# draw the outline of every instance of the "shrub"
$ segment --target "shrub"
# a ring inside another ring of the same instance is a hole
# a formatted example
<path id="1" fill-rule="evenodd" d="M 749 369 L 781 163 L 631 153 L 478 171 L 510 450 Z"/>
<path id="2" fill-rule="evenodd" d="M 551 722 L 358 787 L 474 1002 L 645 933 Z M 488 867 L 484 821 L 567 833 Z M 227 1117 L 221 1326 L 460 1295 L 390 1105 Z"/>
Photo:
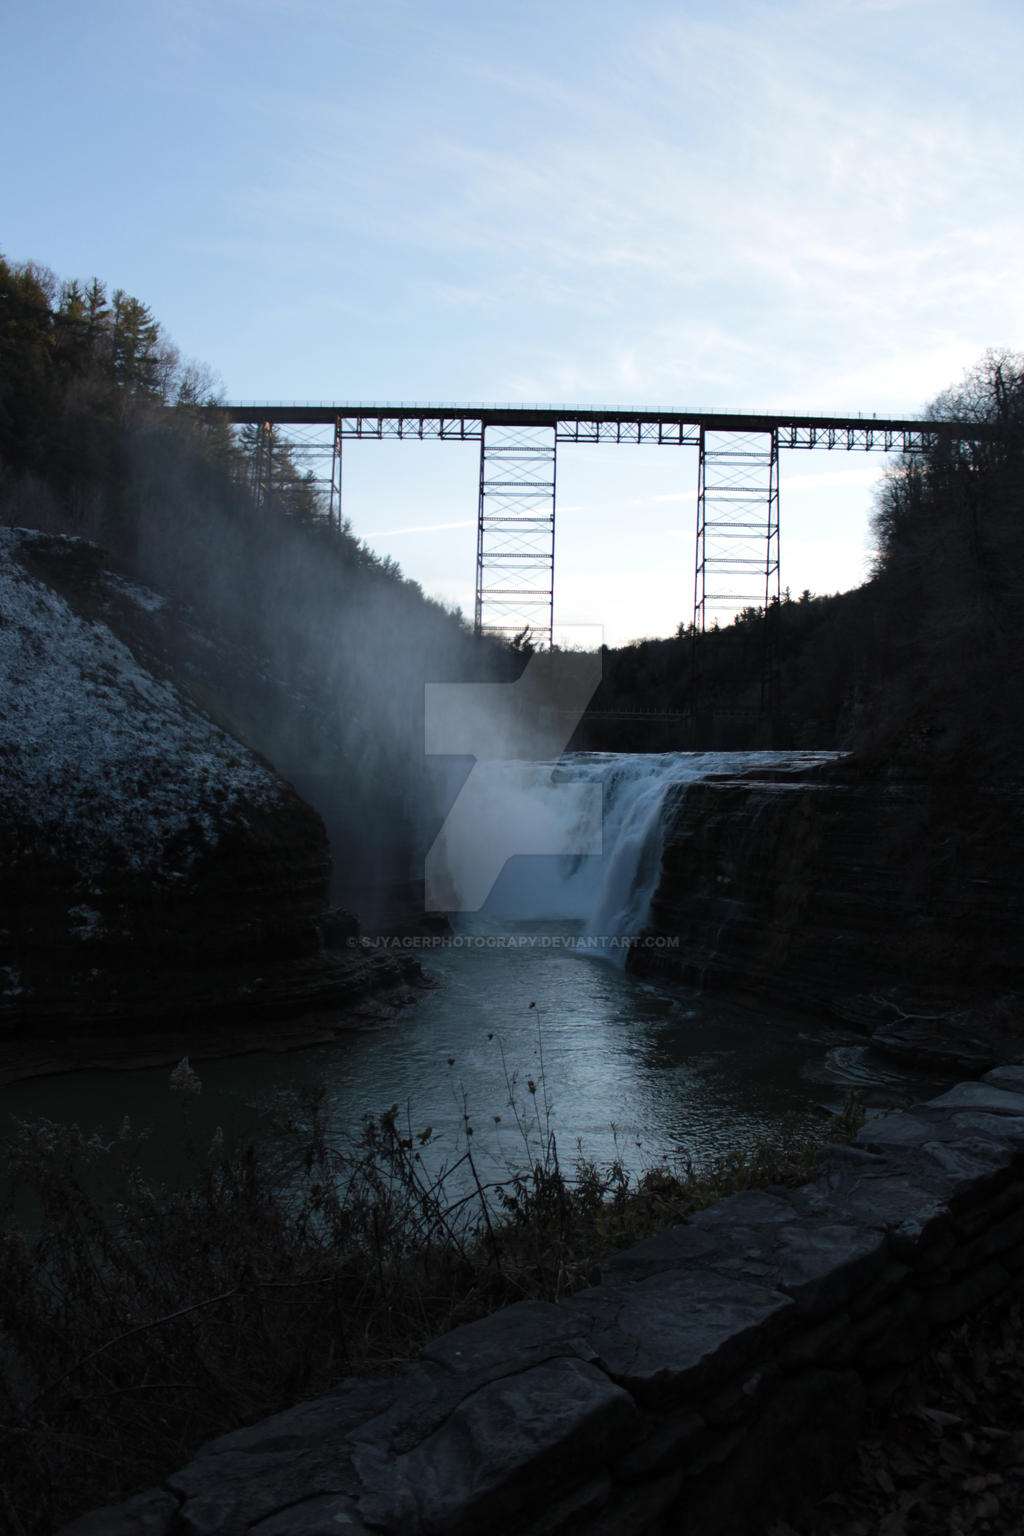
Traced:
<path id="1" fill-rule="evenodd" d="M 595 1280 L 599 1258 L 679 1221 L 685 1214 L 752 1183 L 801 1182 L 812 1175 L 818 1146 L 855 1126 L 855 1115 L 813 1137 L 795 1134 L 707 1171 L 652 1169 L 634 1177 L 619 1160 L 604 1168 L 579 1154 L 569 1170 L 560 1163 L 542 1086 L 529 1081 L 527 1108 L 516 1100 L 517 1081 L 508 1078 L 509 1100 L 523 1139 L 524 1165 L 499 1181 L 484 1182 L 474 1156 L 470 1115 L 464 1110 L 462 1152 L 449 1164 L 429 1166 L 432 1131 L 400 1124 L 397 1106 L 366 1120 L 349 1143 L 327 1135 L 317 1102 L 292 1117 L 271 1153 L 251 1142 L 231 1151 L 218 1131 L 209 1147 L 197 1147 L 187 1106 L 200 1083 L 185 1061 L 172 1074 L 191 1171 L 175 1188 L 159 1188 L 140 1171 L 144 1137 L 126 1120 L 112 1141 L 48 1121 L 17 1122 L 7 1149 L 12 1176 L 0 1248 L 0 1442 L 6 1467 L 5 1514 L 14 1536 L 38 1536 L 81 1512 L 159 1482 L 208 1439 L 326 1390 L 343 1375 L 395 1373 L 436 1335 L 526 1296 L 555 1300 Z"/>

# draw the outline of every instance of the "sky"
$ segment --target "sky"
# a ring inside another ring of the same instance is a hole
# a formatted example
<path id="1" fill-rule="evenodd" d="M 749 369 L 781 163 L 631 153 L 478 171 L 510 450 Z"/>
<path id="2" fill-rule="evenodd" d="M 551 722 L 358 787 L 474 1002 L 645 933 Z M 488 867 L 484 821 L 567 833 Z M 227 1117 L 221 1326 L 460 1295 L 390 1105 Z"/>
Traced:
<path id="1" fill-rule="evenodd" d="M 1024 346 L 1024 94 L 1019 90 L 1024 21 L 1018 0 L 828 0 L 632 0 L 176 0 L 97 0 L 85 10 L 67 0 L 11 1 L 0 48 L 0 109 L 6 149 L 0 195 L 0 248 L 9 260 L 43 262 L 63 278 L 97 276 L 145 301 L 184 355 L 211 365 L 229 401 L 531 402 L 848 414 L 916 414 L 991 348 Z M 671 632 L 692 617 L 697 462 L 692 448 L 560 448 L 555 618 L 616 643 Z M 355 531 L 433 594 L 472 613 L 478 464 L 474 445 L 366 442 L 345 450 L 345 511 Z M 795 593 L 845 590 L 865 580 L 871 560 L 870 514 L 884 456 L 815 452 L 781 457 L 781 581 Z"/>

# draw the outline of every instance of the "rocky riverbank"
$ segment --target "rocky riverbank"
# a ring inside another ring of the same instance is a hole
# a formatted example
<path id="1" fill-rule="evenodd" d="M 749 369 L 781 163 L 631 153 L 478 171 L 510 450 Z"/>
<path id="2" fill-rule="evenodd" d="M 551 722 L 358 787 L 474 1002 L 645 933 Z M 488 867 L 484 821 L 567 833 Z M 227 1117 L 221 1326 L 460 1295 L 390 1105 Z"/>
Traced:
<path id="1" fill-rule="evenodd" d="M 683 787 L 668 801 L 660 880 L 651 906 L 648 934 L 662 943 L 633 948 L 630 968 L 702 988 L 726 988 L 838 1018 L 876 1037 L 879 1049 L 906 1060 L 943 1059 L 971 1070 L 984 1070 L 996 1046 L 1024 1030 L 1024 948 L 1019 921 L 1024 899 L 1024 794 L 1019 785 L 986 786 L 917 779 L 860 767 L 849 760 L 798 773 L 720 777 Z"/>
<path id="2" fill-rule="evenodd" d="M 210 717 L 153 651 L 150 632 L 164 599 L 107 571 L 102 550 L 79 539 L 0 529 L 0 1050 L 0 1073 L 8 1076 L 94 1062 L 172 1060 L 187 1052 L 197 1057 L 284 1039 L 321 1039 L 374 1015 L 370 1000 L 385 995 L 388 1008 L 407 997 L 418 973 L 359 943 L 357 920 L 330 908 L 331 851 L 322 819 L 268 763 Z"/>
<path id="3" fill-rule="evenodd" d="M 497 1536 L 754 1536 L 779 1516 L 811 1532 L 836 1528 L 812 1506 L 834 1491 L 876 1409 L 886 1406 L 929 1350 L 948 1348 L 946 1330 L 995 1297 L 1018 1302 L 1024 1254 L 1024 1070 L 1016 1065 L 864 1126 L 851 1145 L 828 1149 L 815 1181 L 794 1189 L 746 1190 L 603 1260 L 593 1283 L 554 1304 L 527 1300 L 440 1336 L 400 1376 L 382 1381 L 346 1376 L 330 1391 L 207 1443 L 185 1466 L 125 1503 L 95 1510 L 62 1529 L 67 1536 L 311 1536 L 338 1527 L 361 1535 L 454 1536 L 486 1528 Z M 1017 1508 L 1016 1445 L 992 1457 L 948 1439 L 967 1523 L 939 1529 L 990 1529 L 982 1521 Z M 843 1523 L 844 1536 L 908 1529 L 900 1517 L 924 1501 L 918 1457 L 900 1468 L 919 1485 L 905 1502 L 891 1480 L 882 1525 Z M 919 1405 L 918 1441 L 960 1420 L 927 1400 Z M 1012 1381 L 1001 1403 L 1016 1412 Z"/>

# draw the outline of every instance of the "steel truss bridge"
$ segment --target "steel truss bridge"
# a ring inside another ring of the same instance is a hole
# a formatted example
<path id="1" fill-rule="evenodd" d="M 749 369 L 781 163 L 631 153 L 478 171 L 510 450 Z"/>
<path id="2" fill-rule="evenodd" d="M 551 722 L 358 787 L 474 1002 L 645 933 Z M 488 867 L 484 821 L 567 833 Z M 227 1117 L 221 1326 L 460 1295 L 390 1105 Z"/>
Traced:
<path id="1" fill-rule="evenodd" d="M 346 440 L 423 439 L 479 442 L 475 631 L 510 637 L 528 629 L 534 641 L 550 646 L 553 636 L 557 457 L 559 443 L 651 445 L 697 449 L 697 504 L 693 625 L 695 636 L 715 637 L 744 608 L 763 612 L 761 709 L 775 710 L 778 670 L 771 617 L 780 599 L 780 450 L 921 453 L 944 441 L 974 440 L 985 433 L 976 423 L 911 419 L 628 410 L 622 408 L 500 405 L 332 404 L 228 405 L 230 422 L 251 429 L 253 490 L 259 502 L 273 496 L 275 457 L 286 449 L 292 463 L 321 489 L 330 519 L 341 527 L 343 451 Z"/>

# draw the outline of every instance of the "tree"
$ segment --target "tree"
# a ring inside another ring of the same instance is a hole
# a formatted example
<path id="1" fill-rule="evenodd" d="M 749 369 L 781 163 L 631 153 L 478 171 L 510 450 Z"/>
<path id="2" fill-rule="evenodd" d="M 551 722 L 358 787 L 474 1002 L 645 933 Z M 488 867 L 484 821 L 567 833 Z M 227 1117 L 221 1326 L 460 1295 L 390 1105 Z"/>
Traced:
<path id="1" fill-rule="evenodd" d="M 12 267 L 0 255 L 0 457 L 15 467 L 36 467 L 41 457 L 41 445 L 54 385 L 51 300 L 55 281 L 52 273 L 32 263 Z"/>
<path id="2" fill-rule="evenodd" d="M 119 288 L 113 295 L 111 364 L 115 381 L 126 394 L 154 400 L 163 400 L 166 375 L 165 359 L 162 354 L 160 328 L 148 307 Z"/>
<path id="3" fill-rule="evenodd" d="M 111 314 L 104 285 L 95 276 L 86 288 L 84 298 L 86 340 L 91 352 L 96 352 L 104 341 L 109 340 L 111 328 Z"/>
<path id="4" fill-rule="evenodd" d="M 1024 709 L 1016 676 L 1024 632 L 1024 357 L 1007 352 L 988 352 L 958 386 L 941 394 L 927 411 L 930 418 L 972 423 L 978 431 L 958 437 L 939 434 L 925 453 L 907 457 L 889 474 L 880 494 L 874 521 L 878 550 L 875 568 L 881 621 L 891 658 L 875 695 L 880 737 L 899 735 L 901 717 L 930 748 L 966 771 L 973 753 L 1011 758 L 1024 743 Z"/>
<path id="5" fill-rule="evenodd" d="M 507 642 L 509 650 L 514 654 L 529 659 L 534 653 L 536 648 L 533 642 L 533 631 L 528 624 Z"/>

